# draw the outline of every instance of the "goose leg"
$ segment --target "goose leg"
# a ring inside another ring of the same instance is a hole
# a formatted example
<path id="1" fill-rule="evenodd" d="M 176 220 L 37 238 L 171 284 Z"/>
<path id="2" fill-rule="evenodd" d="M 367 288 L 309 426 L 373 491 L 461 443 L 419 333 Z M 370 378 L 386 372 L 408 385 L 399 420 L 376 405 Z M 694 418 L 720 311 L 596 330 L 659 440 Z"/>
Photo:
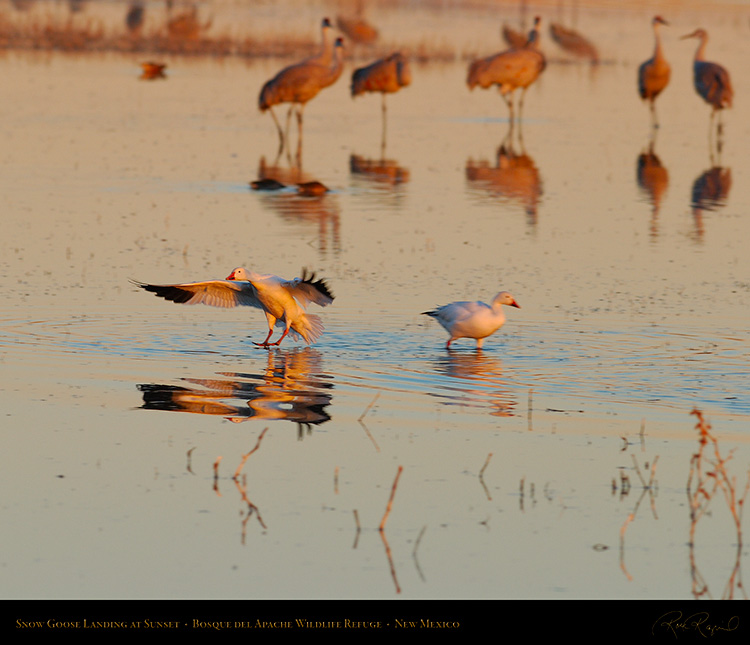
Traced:
<path id="1" fill-rule="evenodd" d="M 273 332 L 273 328 L 271 328 L 267 336 L 263 342 L 261 343 L 254 342 L 255 345 L 261 347 L 269 347 L 270 343 L 268 342 Z M 279 343 L 275 343 L 273 344 L 277 344 Z"/>

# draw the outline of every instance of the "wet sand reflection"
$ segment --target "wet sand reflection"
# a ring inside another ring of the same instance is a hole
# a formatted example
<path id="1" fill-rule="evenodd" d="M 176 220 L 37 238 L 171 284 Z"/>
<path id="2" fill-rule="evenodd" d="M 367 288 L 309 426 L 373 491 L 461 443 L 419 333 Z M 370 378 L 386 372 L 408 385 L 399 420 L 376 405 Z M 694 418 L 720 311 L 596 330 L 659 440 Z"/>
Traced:
<path id="1" fill-rule="evenodd" d="M 218 373 L 225 378 L 210 379 L 186 378 L 181 380 L 191 385 L 139 384 L 138 388 L 143 394 L 143 409 L 182 412 L 219 416 L 236 423 L 251 420 L 284 420 L 296 423 L 300 433 L 330 420 L 332 416 L 325 410 L 332 402 L 332 382 L 322 374 L 322 355 L 317 350 L 308 348 L 268 352 L 268 363 L 264 374 L 225 372 Z"/>

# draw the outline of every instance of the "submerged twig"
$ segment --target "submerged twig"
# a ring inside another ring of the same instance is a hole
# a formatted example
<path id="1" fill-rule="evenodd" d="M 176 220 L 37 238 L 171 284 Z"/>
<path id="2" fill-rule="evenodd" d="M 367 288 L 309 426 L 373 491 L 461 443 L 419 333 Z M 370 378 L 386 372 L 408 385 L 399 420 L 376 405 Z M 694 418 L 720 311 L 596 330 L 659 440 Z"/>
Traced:
<path id="1" fill-rule="evenodd" d="M 380 450 L 378 445 L 374 438 L 367 427 L 363 421 L 364 418 L 380 396 L 380 392 L 378 392 L 370 403 L 363 412 L 358 419 L 358 423 L 361 425 L 365 432 L 372 442 L 378 452 Z"/>
<path id="2" fill-rule="evenodd" d="M 415 542 L 414 548 L 412 554 L 418 574 L 423 581 L 425 581 L 425 577 L 422 572 L 417 557 L 417 551 L 420 544 L 423 536 L 426 530 L 426 525 L 422 527 L 422 528 Z"/>
<path id="3" fill-rule="evenodd" d="M 218 471 L 219 465 L 222 459 L 222 456 L 218 456 L 213 465 L 214 475 L 214 484 L 213 488 L 216 493 L 220 495 L 218 487 Z"/>
<path id="4" fill-rule="evenodd" d="M 492 499 L 490 493 L 485 484 L 483 477 L 484 472 L 488 466 L 489 462 L 493 455 L 494 454 L 490 452 L 487 457 L 484 464 L 479 473 L 479 479 L 482 486 L 483 487 L 488 498 L 490 500 Z"/>
<path id="5" fill-rule="evenodd" d="M 386 511 L 382 519 L 379 527 L 379 531 L 383 532 L 389 515 L 391 510 L 399 478 L 402 472 L 403 468 L 402 466 L 399 466 L 392 488 L 390 497 L 387 506 Z"/>
<path id="6" fill-rule="evenodd" d="M 355 540 L 353 546 L 354 549 L 356 549 L 358 544 L 359 537 L 361 532 L 361 528 L 357 509 L 354 509 L 353 512 L 356 528 Z"/>
<path id="7" fill-rule="evenodd" d="M 248 458 L 255 452 L 259 449 L 262 440 L 268 428 L 267 426 L 260 434 L 257 440 L 256 445 L 251 451 L 243 455 L 242 459 L 235 472 L 233 478 L 236 481 Z"/>

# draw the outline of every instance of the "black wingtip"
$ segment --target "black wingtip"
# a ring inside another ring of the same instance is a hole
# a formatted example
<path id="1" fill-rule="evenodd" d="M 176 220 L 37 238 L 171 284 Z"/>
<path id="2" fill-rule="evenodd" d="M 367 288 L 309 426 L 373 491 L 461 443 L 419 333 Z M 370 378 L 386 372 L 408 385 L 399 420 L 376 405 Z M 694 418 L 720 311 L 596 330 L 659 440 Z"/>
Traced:
<path id="1" fill-rule="evenodd" d="M 180 304 L 184 304 L 191 300 L 194 295 L 192 292 L 184 290 L 174 286 L 166 285 L 152 285 L 131 280 L 133 284 L 166 300 Z"/>
<path id="2" fill-rule="evenodd" d="M 325 280 L 321 279 L 315 281 L 316 273 L 312 271 L 308 273 L 308 268 L 302 268 L 301 281 L 310 285 L 332 300 L 334 300 L 334 295 Z"/>

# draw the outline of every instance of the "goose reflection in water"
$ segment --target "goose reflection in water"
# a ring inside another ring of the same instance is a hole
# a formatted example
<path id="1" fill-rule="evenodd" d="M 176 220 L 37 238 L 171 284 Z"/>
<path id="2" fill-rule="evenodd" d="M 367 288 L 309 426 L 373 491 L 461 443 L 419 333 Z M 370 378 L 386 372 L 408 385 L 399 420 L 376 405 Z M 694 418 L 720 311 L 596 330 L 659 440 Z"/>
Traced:
<path id="1" fill-rule="evenodd" d="M 727 201 L 732 182 L 731 169 L 717 165 L 714 165 L 703 173 L 693 182 L 691 197 L 691 204 L 695 226 L 694 237 L 700 241 L 703 237 L 705 232 L 704 227 L 703 215 L 705 211 L 716 211 L 725 206 Z"/>
<path id="2" fill-rule="evenodd" d="M 521 204 L 525 211 L 529 224 L 532 228 L 536 226 L 541 195 L 543 194 L 541 175 L 533 159 L 525 150 L 521 141 L 520 146 L 520 153 L 516 152 L 512 140 L 512 128 L 498 149 L 494 167 L 486 160 L 480 161 L 468 160 L 466 166 L 466 178 L 469 183 L 489 193 Z"/>
<path id="3" fill-rule="evenodd" d="M 637 182 L 641 190 L 647 197 L 652 207 L 652 214 L 650 226 L 650 234 L 653 239 L 658 236 L 658 219 L 663 198 L 667 191 L 669 183 L 669 172 L 654 151 L 654 142 L 652 139 L 647 150 L 638 155 L 636 168 L 637 176 Z"/>
<path id="4" fill-rule="evenodd" d="M 138 384 L 138 388 L 143 394 L 143 409 L 184 412 L 220 416 L 235 423 L 256 419 L 265 421 L 274 420 L 286 420 L 296 423 L 301 436 L 303 430 L 323 423 L 331 419 L 326 409 L 331 403 L 333 383 L 321 372 L 322 356 L 317 350 L 308 347 L 288 351 L 268 352 L 267 357 L 268 364 L 263 374 L 224 372 L 218 374 L 221 378 L 212 379 L 184 378 L 183 382 L 190 385 Z"/>
<path id="5" fill-rule="evenodd" d="M 517 404 L 516 397 L 511 393 L 503 376 L 502 364 L 499 360 L 484 352 L 476 352 L 468 353 L 449 349 L 446 353 L 433 361 L 435 372 L 449 378 L 450 382 L 442 387 L 442 391 L 430 393 L 431 395 L 443 399 L 446 405 L 465 405 L 492 408 L 491 416 L 502 417 L 514 416 L 514 410 Z"/>

